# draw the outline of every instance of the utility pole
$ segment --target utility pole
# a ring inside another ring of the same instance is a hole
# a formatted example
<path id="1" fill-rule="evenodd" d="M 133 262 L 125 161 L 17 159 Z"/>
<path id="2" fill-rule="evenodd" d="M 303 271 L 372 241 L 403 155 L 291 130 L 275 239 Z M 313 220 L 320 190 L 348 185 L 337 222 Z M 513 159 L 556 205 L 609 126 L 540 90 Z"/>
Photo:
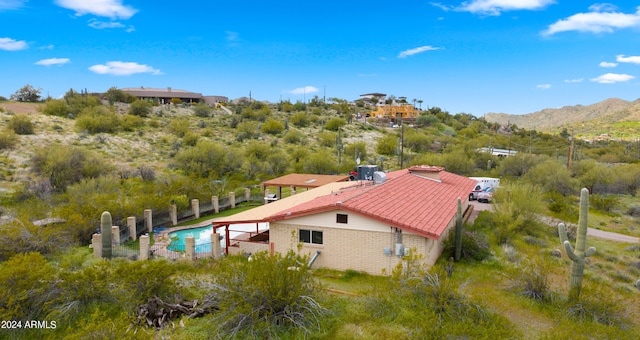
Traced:
<path id="1" fill-rule="evenodd" d="M 572 161 L 574 144 L 574 138 L 573 131 L 572 129 L 571 138 L 571 142 L 569 147 L 569 151 L 567 163 L 567 169 L 570 169 Z"/>

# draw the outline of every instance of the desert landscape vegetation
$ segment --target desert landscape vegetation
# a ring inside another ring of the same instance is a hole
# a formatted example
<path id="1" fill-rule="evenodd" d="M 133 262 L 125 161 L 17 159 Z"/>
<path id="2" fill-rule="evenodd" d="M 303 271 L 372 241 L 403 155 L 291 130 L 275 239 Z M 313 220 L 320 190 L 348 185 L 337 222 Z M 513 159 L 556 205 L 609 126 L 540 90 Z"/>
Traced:
<path id="1" fill-rule="evenodd" d="M 386 117 L 366 116 L 373 110 L 362 103 L 339 99 L 269 103 L 242 97 L 223 105 L 229 110 L 174 100 L 166 106 L 130 97 L 115 87 L 97 95 L 70 90 L 61 99 L 41 98 L 39 90 L 27 85 L 0 103 L 0 311 L 3 323 L 0 338 L 14 339 L 157 338 L 184 339 L 249 338 L 378 339 L 501 338 L 518 339 L 637 339 L 640 335 L 640 242 L 621 242 L 585 235 L 586 227 L 640 238 L 640 143 L 635 118 L 636 104 L 613 99 L 598 106 L 602 114 L 589 116 L 579 106 L 553 112 L 554 121 L 538 114 L 504 118 L 449 113 L 437 107 L 420 108 L 420 116 L 394 127 Z M 171 202 L 185 209 L 192 198 L 203 200 L 232 191 L 260 193 L 260 182 L 289 173 L 349 174 L 358 160 L 388 170 L 423 164 L 443 166 L 447 171 L 466 176 L 501 177 L 501 186 L 489 208 L 480 212 L 472 223 L 465 224 L 460 261 L 450 262 L 456 247 L 453 236 L 437 264 L 430 268 L 418 267 L 413 253 L 392 274 L 376 276 L 353 271 L 342 272 L 296 265 L 309 262 L 298 254 L 253 254 L 250 262 L 245 256 L 190 261 L 158 259 L 137 262 L 126 258 L 96 259 L 89 245 L 103 211 L 109 211 L 117 225 L 147 209 L 166 210 Z M 515 150 L 517 154 L 503 158 L 482 151 L 482 147 Z M 562 244 L 559 223 L 565 223 L 567 243 Z M 584 266 L 578 271 L 571 268 L 580 260 Z M 54 217 L 58 223 L 36 223 Z M 41 322 L 35 327 L 24 327 L 30 321 Z M 158 311 L 176 310 L 173 315 Z"/>

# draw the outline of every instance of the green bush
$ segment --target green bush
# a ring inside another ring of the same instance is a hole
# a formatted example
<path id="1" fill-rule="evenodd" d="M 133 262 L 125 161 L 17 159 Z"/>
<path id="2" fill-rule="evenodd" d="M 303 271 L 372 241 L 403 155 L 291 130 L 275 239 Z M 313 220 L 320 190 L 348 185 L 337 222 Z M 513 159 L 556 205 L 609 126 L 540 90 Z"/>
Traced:
<path id="1" fill-rule="evenodd" d="M 168 126 L 168 130 L 173 134 L 178 137 L 181 138 L 187 133 L 191 131 L 190 126 L 190 121 L 184 118 L 179 118 L 171 121 Z"/>
<path id="2" fill-rule="evenodd" d="M 297 130 L 290 130 L 285 134 L 284 139 L 285 143 L 293 144 L 304 144 L 306 140 L 306 136 L 301 132 Z"/>
<path id="3" fill-rule="evenodd" d="M 26 115 L 22 114 L 19 114 L 12 117 L 9 121 L 7 127 L 12 130 L 19 135 L 29 135 L 34 133 L 34 125 L 30 118 Z"/>
<path id="4" fill-rule="evenodd" d="M 549 278 L 551 270 L 550 263 L 543 258 L 537 257 L 538 258 L 526 259 L 518 266 L 512 269 L 510 273 L 507 274 L 510 280 L 510 284 L 509 289 L 517 292 L 533 300 L 540 301 L 548 301 L 552 295 L 549 289 Z"/>
<path id="5" fill-rule="evenodd" d="M 0 150 L 8 150 L 13 149 L 16 145 L 18 141 L 18 137 L 13 130 L 5 129 L 1 131 L 0 132 Z"/>
<path id="6" fill-rule="evenodd" d="M 471 231 L 464 231 L 462 235 L 462 259 L 477 261 L 481 261 L 491 256 L 491 251 L 489 245 L 487 236 L 479 232 Z M 454 257 L 455 253 L 455 234 L 453 229 L 450 235 L 445 242 L 445 249 L 442 256 L 447 258 L 450 257 Z"/>
<path id="7" fill-rule="evenodd" d="M 618 197 L 614 195 L 599 195 L 595 194 L 590 196 L 589 200 L 590 206 L 601 211 L 609 213 L 613 212 L 618 206 L 620 201 Z"/>
<path id="8" fill-rule="evenodd" d="M 310 121 L 309 120 L 308 115 L 304 112 L 298 112 L 294 114 L 293 114 L 290 119 L 291 124 L 292 124 L 297 127 L 304 127 L 308 126 Z"/>
<path id="9" fill-rule="evenodd" d="M 213 111 L 213 109 L 207 105 L 205 104 L 200 104 L 193 107 L 194 113 L 197 117 L 210 117 Z"/>
<path id="10" fill-rule="evenodd" d="M 144 121 L 141 117 L 133 115 L 127 114 L 125 114 L 120 120 L 120 125 L 124 131 L 130 131 L 128 132 L 134 131 L 144 126 Z"/>
<path id="11" fill-rule="evenodd" d="M 321 146 L 328 147 L 334 147 L 336 144 L 336 140 L 337 134 L 333 132 L 329 131 L 324 131 L 317 134 L 318 141 Z"/>
<path id="12" fill-rule="evenodd" d="M 88 151 L 64 145 L 54 145 L 49 147 L 36 150 L 35 153 L 31 159 L 32 169 L 35 174 L 49 180 L 53 188 L 60 191 L 64 191 L 68 185 L 79 182 L 84 178 L 96 178 L 111 171 L 110 167 L 100 158 Z"/>
<path id="13" fill-rule="evenodd" d="M 270 119 L 266 121 L 266 122 L 262 124 L 261 131 L 264 133 L 271 134 L 273 135 L 278 134 L 284 131 L 284 124 L 281 122 L 275 119 Z"/>
<path id="14" fill-rule="evenodd" d="M 325 125 L 326 130 L 334 131 L 338 131 L 338 129 L 347 124 L 346 120 L 342 118 L 334 117 L 335 118 L 331 118 Z"/>
<path id="15" fill-rule="evenodd" d="M 0 262 L 0 307 L 0 314 L 4 320 L 43 320 L 46 315 L 46 309 L 52 302 L 52 294 L 56 291 L 53 276 L 56 270 L 48 264 L 45 258 L 38 253 L 29 253 L 19 254 L 4 262 Z"/>
<path id="16" fill-rule="evenodd" d="M 91 134 L 102 133 L 112 133 L 117 132 L 120 126 L 120 119 L 118 115 L 101 106 L 102 107 L 96 107 L 83 110 L 83 112 L 77 117 L 75 125 L 77 130 L 81 131 L 85 131 Z"/>
<path id="17" fill-rule="evenodd" d="M 152 106 L 150 103 L 144 100 L 137 100 L 133 102 L 132 102 L 129 107 L 129 114 L 136 116 L 145 117 L 146 117 L 150 114 Z"/>
<path id="18" fill-rule="evenodd" d="M 250 261 L 224 261 L 220 263 L 220 271 L 216 273 L 216 284 L 213 292 L 226 298 L 220 300 L 220 310 L 214 317 L 217 335 L 222 337 L 259 338 L 279 338 L 288 334 L 294 338 L 303 337 L 313 331 L 319 331 L 320 321 L 329 311 L 318 303 L 319 288 L 305 264 L 308 260 L 291 251 L 285 255 L 278 253 L 271 255 L 266 252 L 253 253 Z"/>
<path id="19" fill-rule="evenodd" d="M 388 134 L 377 140 L 376 151 L 378 154 L 390 156 L 396 154 L 398 145 L 398 136 L 394 134 Z"/>
<path id="20" fill-rule="evenodd" d="M 42 110 L 43 113 L 49 115 L 63 117 L 67 117 L 70 112 L 69 107 L 65 100 L 59 99 L 53 99 L 45 102 L 45 104 Z"/>

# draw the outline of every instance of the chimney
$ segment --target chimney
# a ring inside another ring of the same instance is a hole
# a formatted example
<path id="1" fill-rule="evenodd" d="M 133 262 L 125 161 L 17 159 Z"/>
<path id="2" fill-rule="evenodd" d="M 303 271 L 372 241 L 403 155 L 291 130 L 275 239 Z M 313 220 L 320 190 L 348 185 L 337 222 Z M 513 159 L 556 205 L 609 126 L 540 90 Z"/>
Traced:
<path id="1" fill-rule="evenodd" d="M 172 88 L 171 87 L 167 87 L 167 91 L 170 92 L 172 91 Z"/>
<path id="2" fill-rule="evenodd" d="M 418 166 L 413 166 L 408 169 L 409 172 L 414 175 L 439 182 L 442 182 L 440 178 L 440 172 L 444 170 L 444 167 L 423 165 Z"/>

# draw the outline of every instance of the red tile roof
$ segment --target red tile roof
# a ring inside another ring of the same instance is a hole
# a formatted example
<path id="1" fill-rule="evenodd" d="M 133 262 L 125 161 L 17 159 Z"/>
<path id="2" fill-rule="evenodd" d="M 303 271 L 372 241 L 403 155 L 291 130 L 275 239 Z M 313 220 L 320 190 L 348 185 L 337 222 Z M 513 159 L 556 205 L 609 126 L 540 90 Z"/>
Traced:
<path id="1" fill-rule="evenodd" d="M 398 228 L 433 239 L 439 239 L 457 211 L 457 199 L 466 200 L 476 184 L 472 179 L 444 171 L 439 168 L 428 168 L 428 172 L 436 172 L 440 180 L 433 180 L 433 174 L 424 177 L 421 172 L 426 169 L 414 167 L 387 173 L 385 182 L 378 184 L 363 182 L 359 185 L 346 188 L 328 195 L 318 197 L 314 199 L 269 216 L 266 220 L 271 221 L 284 220 L 327 211 L 342 210 L 360 214 Z"/>

